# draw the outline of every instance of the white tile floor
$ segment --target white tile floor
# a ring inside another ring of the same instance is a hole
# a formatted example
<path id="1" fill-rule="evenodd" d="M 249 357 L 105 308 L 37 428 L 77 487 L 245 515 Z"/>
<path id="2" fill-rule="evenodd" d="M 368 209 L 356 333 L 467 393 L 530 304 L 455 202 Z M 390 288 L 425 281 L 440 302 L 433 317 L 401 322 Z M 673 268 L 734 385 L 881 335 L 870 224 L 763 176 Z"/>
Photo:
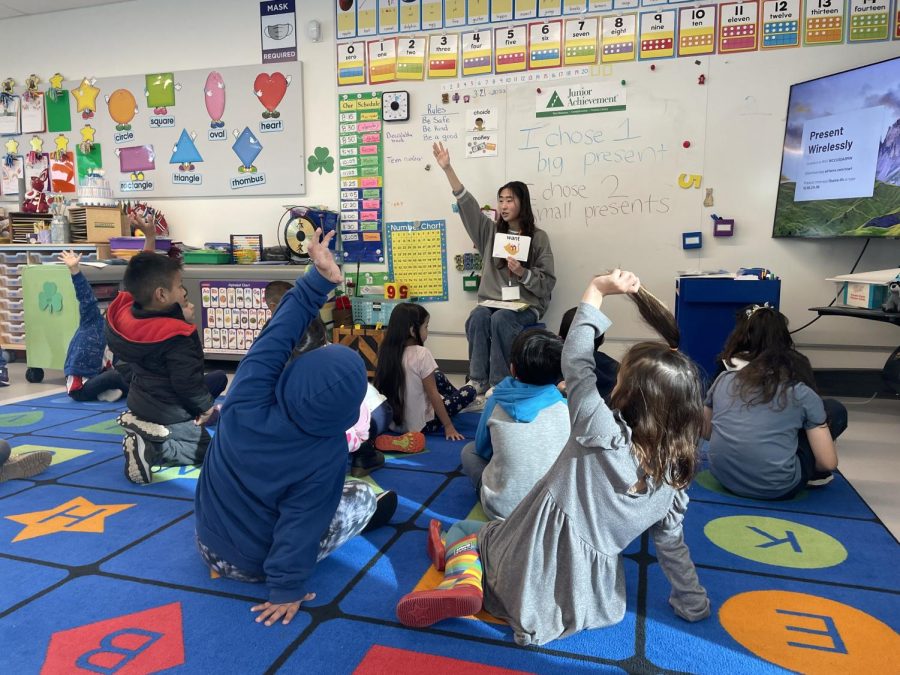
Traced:
<path id="1" fill-rule="evenodd" d="M 900 432 L 900 400 L 886 400 L 840 399 L 848 406 L 849 426 L 838 442 L 840 470 L 856 489 L 896 538 L 900 539 Z M 28 383 L 25 379 L 25 364 L 18 362 L 9 364 L 11 386 L 0 388 L 0 405 L 64 390 L 64 378 L 60 371 L 47 371 L 41 384 Z M 458 387 L 466 381 L 463 375 L 450 374 L 449 379 Z"/>

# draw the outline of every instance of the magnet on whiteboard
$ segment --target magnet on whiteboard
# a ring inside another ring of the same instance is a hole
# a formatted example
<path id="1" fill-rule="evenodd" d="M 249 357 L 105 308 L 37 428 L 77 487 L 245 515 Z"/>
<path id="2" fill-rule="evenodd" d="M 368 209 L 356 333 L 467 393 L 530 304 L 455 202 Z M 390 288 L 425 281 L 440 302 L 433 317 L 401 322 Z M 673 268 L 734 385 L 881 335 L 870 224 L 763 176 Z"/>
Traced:
<path id="1" fill-rule="evenodd" d="M 682 145 L 686 149 L 691 147 L 691 143 L 689 140 L 685 140 Z"/>
<path id="2" fill-rule="evenodd" d="M 701 187 L 702 175 L 688 174 L 683 173 L 678 176 L 678 185 L 683 189 L 688 189 L 693 188 L 698 189 Z"/>
<path id="3" fill-rule="evenodd" d="M 697 231 L 695 232 L 686 232 L 682 233 L 682 249 L 697 249 L 702 248 L 702 232 Z"/>

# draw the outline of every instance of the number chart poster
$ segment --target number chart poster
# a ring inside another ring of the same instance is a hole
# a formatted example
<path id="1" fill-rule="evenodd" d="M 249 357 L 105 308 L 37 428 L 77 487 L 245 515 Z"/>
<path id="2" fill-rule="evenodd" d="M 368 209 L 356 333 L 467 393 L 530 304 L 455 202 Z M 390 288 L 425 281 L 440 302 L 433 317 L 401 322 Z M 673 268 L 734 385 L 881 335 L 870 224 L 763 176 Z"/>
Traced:
<path id="1" fill-rule="evenodd" d="M 407 284 L 410 289 L 410 295 L 420 301 L 448 301 L 447 261 L 446 256 L 446 228 L 444 220 L 430 220 L 428 221 L 408 221 L 387 223 L 387 247 L 390 279 L 395 282 Z"/>
<path id="2" fill-rule="evenodd" d="M 271 315 L 264 302 L 264 290 L 268 282 L 264 281 L 201 281 L 201 322 L 204 351 L 208 354 L 244 354 L 250 347 Z"/>

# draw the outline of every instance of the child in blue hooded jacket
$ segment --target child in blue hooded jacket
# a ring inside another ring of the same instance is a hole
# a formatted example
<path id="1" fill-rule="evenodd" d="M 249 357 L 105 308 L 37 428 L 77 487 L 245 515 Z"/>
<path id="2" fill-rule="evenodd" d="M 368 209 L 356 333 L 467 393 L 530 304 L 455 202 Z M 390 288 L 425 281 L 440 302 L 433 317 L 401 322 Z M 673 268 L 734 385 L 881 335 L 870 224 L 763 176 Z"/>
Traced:
<path id="1" fill-rule="evenodd" d="M 461 452 L 462 469 L 470 478 L 479 495 L 485 514 L 491 519 L 505 519 L 553 465 L 569 438 L 570 424 L 567 404 L 555 384 L 561 379 L 562 339 L 547 330 L 533 329 L 519 333 L 511 346 L 510 376 L 501 381 L 488 399 L 477 429 L 475 442 L 466 445 Z"/>
<path id="2" fill-rule="evenodd" d="M 370 486 L 360 481 L 344 481 L 347 462 L 346 430 L 357 421 L 367 382 L 365 365 L 358 353 L 339 345 L 304 354 L 285 367 L 295 346 L 342 276 L 327 246 L 334 233 L 319 242 L 320 230 L 309 245 L 309 254 L 315 266 L 296 282 L 238 367 L 220 415 L 218 430 L 206 455 L 195 495 L 196 535 L 201 556 L 210 568 L 225 577 L 246 582 L 264 582 L 268 588 L 268 601 L 251 607 L 268 627 L 277 621 L 288 624 L 303 602 L 315 598 L 307 583 L 317 561 L 360 532 L 388 522 L 396 507 L 396 494 L 387 491 L 376 497 Z"/>

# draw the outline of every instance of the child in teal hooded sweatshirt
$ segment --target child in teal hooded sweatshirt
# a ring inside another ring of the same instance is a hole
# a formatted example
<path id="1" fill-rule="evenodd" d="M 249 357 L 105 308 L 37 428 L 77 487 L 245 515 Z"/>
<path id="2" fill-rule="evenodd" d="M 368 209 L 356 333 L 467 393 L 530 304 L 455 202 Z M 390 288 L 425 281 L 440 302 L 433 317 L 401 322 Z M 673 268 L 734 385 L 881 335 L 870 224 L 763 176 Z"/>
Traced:
<path id="1" fill-rule="evenodd" d="M 566 403 L 556 386 L 561 377 L 562 339 L 548 331 L 536 329 L 521 332 L 512 344 L 510 370 L 513 375 L 501 381 L 488 399 L 476 433 L 476 440 L 463 448 L 461 455 L 464 473 L 469 476 L 480 497 L 485 514 L 491 519 L 505 519 L 554 463 L 569 438 L 570 424 Z"/>

